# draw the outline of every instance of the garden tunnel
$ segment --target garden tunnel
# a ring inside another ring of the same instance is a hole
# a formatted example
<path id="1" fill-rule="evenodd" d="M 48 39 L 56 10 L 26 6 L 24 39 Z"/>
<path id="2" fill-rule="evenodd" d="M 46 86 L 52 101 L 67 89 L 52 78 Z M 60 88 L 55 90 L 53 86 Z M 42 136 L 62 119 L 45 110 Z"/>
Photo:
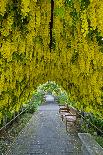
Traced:
<path id="1" fill-rule="evenodd" d="M 46 99 L 46 97 L 48 102 L 52 102 L 60 104 L 64 104 L 68 103 L 69 97 L 67 93 L 63 88 L 53 81 L 49 81 L 51 80 L 48 81 L 44 84 L 43 85 L 39 85 L 38 89 L 37 87 L 37 92 L 41 94 L 42 94 L 42 98 L 44 98 L 46 102 Z"/>
<path id="2" fill-rule="evenodd" d="M 42 84 L 49 80 L 54 81 L 63 87 L 70 95 L 70 99 L 76 103 L 75 106 L 88 112 L 92 112 L 102 118 L 103 116 L 103 16 L 102 12 L 103 2 L 102 0 L 97 1 L 93 0 L 54 0 L 56 1 L 50 0 L 1 0 L 0 16 L 1 24 L 1 34 L 0 65 L 0 119 L 2 119 L 5 111 L 10 111 L 19 110 L 20 105 L 31 98 L 33 90 L 35 90 L 39 84 Z"/>

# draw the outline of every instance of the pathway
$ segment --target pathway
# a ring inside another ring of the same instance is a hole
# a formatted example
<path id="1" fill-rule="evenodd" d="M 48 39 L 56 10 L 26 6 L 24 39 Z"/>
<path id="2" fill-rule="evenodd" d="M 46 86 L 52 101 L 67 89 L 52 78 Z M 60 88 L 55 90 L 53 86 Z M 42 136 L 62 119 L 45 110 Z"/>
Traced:
<path id="1" fill-rule="evenodd" d="M 22 131 L 17 138 L 11 148 L 6 155 L 82 155 L 81 150 L 80 152 L 81 145 L 80 141 L 77 135 L 78 134 L 68 133 L 68 135 L 65 129 L 65 123 L 62 122 L 58 112 L 59 108 L 57 104 L 51 103 L 50 103 L 40 106 L 39 110 L 36 112 L 35 113 L 27 125 Z"/>

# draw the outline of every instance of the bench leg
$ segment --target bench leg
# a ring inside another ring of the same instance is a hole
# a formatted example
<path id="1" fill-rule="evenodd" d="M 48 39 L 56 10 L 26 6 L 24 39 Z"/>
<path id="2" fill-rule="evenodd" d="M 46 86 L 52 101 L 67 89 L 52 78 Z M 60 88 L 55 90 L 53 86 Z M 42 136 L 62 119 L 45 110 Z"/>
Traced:
<path id="1" fill-rule="evenodd" d="M 63 115 L 61 115 L 62 120 L 63 122 Z"/>
<path id="2" fill-rule="evenodd" d="M 66 132 L 67 130 L 67 118 L 66 120 Z"/>
<path id="3" fill-rule="evenodd" d="M 66 132 L 68 128 L 68 123 L 71 123 L 72 122 L 72 125 L 75 126 L 75 122 L 67 120 L 66 118 Z"/>

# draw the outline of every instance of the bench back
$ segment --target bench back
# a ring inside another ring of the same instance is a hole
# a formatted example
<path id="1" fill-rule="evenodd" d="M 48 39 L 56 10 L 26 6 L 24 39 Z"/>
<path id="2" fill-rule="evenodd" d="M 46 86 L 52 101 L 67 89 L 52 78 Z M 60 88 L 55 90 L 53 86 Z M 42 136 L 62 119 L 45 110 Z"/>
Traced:
<path id="1" fill-rule="evenodd" d="M 72 114 L 77 114 L 77 110 L 72 107 L 69 107 Z"/>
<path id="2" fill-rule="evenodd" d="M 62 105 L 62 108 L 64 108 L 68 111 L 66 112 L 71 112 L 72 114 L 77 116 L 78 117 L 79 117 L 78 110 L 71 106 L 67 104 Z M 59 106 L 61 106 L 60 104 Z"/>
<path id="3" fill-rule="evenodd" d="M 69 106 L 70 112 L 75 115 L 76 115 L 76 118 L 79 118 L 80 117 L 78 111 L 78 110 L 71 106 Z"/>

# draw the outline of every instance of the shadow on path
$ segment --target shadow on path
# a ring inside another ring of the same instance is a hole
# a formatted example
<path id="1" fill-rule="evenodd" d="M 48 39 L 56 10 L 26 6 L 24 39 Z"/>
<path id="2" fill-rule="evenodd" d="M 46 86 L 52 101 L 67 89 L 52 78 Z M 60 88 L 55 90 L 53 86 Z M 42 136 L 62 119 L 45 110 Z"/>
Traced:
<path id="1" fill-rule="evenodd" d="M 59 108 L 57 104 L 51 103 L 45 104 L 40 106 L 37 112 L 35 112 L 35 113 L 27 125 L 22 131 L 17 138 L 6 155 L 82 155 L 81 150 L 80 152 L 81 144 L 81 143 L 77 135 L 75 134 L 67 133 L 65 129 L 65 124 L 62 122 L 58 112 Z"/>

